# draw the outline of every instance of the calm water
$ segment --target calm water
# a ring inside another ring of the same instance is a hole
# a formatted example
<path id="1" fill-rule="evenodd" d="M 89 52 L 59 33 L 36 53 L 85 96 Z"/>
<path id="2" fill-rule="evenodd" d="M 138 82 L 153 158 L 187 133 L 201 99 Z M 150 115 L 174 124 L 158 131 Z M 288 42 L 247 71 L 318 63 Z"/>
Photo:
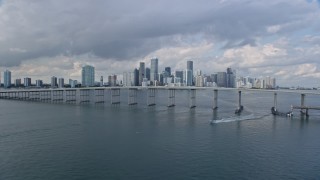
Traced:
<path id="1" fill-rule="evenodd" d="M 219 108 L 216 114 L 211 110 L 212 102 L 212 91 L 197 92 L 197 108 L 190 110 L 188 107 L 187 94 L 182 91 L 177 93 L 176 107 L 170 109 L 165 106 L 167 102 L 165 93 L 159 92 L 156 107 L 147 108 L 143 93 L 139 92 L 139 105 L 130 107 L 126 105 L 127 97 L 122 94 L 122 104 L 118 107 L 108 105 L 72 105 L 0 100 L 0 179 L 146 179 L 320 179 L 320 112 L 311 111 L 311 115 L 308 119 L 300 116 L 297 110 L 293 118 L 277 117 L 270 115 L 270 109 L 273 105 L 273 94 L 267 93 L 243 92 L 243 104 L 246 110 L 239 116 L 235 115 L 237 92 L 219 92 Z M 288 111 L 291 104 L 299 104 L 300 98 L 298 94 L 278 93 L 279 109 L 283 111 Z M 305 104 L 312 105 L 319 105 L 320 97 L 308 95 Z M 211 124 L 212 119 L 216 122 Z"/>

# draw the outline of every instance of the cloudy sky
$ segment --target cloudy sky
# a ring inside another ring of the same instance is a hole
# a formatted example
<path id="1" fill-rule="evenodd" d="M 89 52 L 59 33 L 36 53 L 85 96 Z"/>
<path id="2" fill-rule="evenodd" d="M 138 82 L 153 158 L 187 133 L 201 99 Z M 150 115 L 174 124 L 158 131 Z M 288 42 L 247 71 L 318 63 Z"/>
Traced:
<path id="1" fill-rule="evenodd" d="M 53 76 L 76 79 L 80 80 L 81 65 L 88 64 L 96 66 L 96 77 L 114 74 L 121 74 L 126 71 L 132 71 L 142 60 L 149 66 L 151 57 L 155 56 L 159 58 L 159 72 L 163 70 L 165 66 L 169 66 L 174 70 L 182 70 L 186 68 L 186 60 L 194 60 L 194 69 L 200 69 L 207 74 L 223 71 L 228 67 L 236 69 L 239 75 L 257 77 L 272 76 L 277 78 L 277 84 L 281 86 L 299 86 L 320 87 L 320 0 L 263 0 L 259 1 L 253 0 L 163 0 L 159 1 L 141 0 L 10 0 L 0 0 L 0 68 L 2 72 L 6 69 L 11 70 L 13 78 L 31 77 L 33 81 L 40 79 L 47 81 Z"/>

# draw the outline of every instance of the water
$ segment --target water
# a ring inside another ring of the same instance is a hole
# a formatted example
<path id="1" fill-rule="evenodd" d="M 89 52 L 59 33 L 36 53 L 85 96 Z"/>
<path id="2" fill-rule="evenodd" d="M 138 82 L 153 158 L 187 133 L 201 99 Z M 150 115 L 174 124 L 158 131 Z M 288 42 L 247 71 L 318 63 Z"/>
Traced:
<path id="1" fill-rule="evenodd" d="M 270 109 L 273 104 L 273 94 L 257 92 L 243 92 L 243 99 L 244 111 L 240 116 L 233 114 L 236 107 L 237 92 L 227 91 L 219 93 L 219 108 L 216 114 L 211 110 L 212 102 L 212 91 L 197 91 L 197 107 L 191 111 L 188 107 L 187 94 L 183 91 L 177 93 L 176 108 L 166 108 L 165 92 L 158 92 L 157 106 L 147 108 L 143 94 L 139 92 L 139 106 L 126 106 L 126 97 L 122 94 L 122 103 L 119 107 L 108 105 L 84 105 L 50 104 L 46 103 L 0 100 L 0 179 L 161 179 L 320 179 L 320 112 L 311 110 L 309 119 L 300 116 L 296 110 L 293 118 L 270 116 Z M 299 104 L 301 97 L 297 94 L 278 93 L 279 110 L 288 111 L 291 104 Z M 319 96 L 307 95 L 306 104 L 319 105 Z"/>

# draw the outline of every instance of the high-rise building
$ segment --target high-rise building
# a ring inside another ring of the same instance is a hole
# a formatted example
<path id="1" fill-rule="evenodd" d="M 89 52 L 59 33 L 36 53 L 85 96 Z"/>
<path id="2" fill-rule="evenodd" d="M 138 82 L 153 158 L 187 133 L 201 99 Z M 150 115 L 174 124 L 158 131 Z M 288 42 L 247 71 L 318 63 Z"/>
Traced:
<path id="1" fill-rule="evenodd" d="M 192 75 L 191 81 L 191 85 L 189 86 L 193 85 L 193 61 L 187 61 L 187 70 L 191 71 L 191 77 Z M 188 84 L 187 81 L 186 83 Z"/>
<path id="2" fill-rule="evenodd" d="M 51 88 L 56 88 L 57 86 L 57 77 L 53 76 L 51 78 Z"/>
<path id="3" fill-rule="evenodd" d="M 145 63 L 144 62 L 140 62 L 139 71 L 139 86 L 141 86 L 143 81 L 143 78 L 145 78 Z"/>
<path id="4" fill-rule="evenodd" d="M 112 76 L 108 76 L 108 82 L 109 86 L 116 86 L 117 84 L 117 75 L 110 75 Z"/>
<path id="5" fill-rule="evenodd" d="M 133 72 L 133 76 L 130 78 L 133 78 L 133 82 L 132 80 L 134 86 L 138 86 L 139 84 L 139 71 L 136 67 Z"/>
<path id="6" fill-rule="evenodd" d="M 217 75 L 217 85 L 220 87 L 226 87 L 227 85 L 227 73 L 225 72 L 218 72 Z"/>
<path id="7" fill-rule="evenodd" d="M 203 76 L 199 75 L 197 75 L 196 78 L 196 86 L 199 87 L 203 87 L 204 85 L 204 80 Z"/>
<path id="8" fill-rule="evenodd" d="M 148 79 L 146 80 L 150 80 L 150 68 L 146 68 L 145 71 L 145 77 Z"/>
<path id="9" fill-rule="evenodd" d="M 88 87 L 90 86 L 94 86 L 95 80 L 95 69 L 94 67 L 89 65 L 84 65 L 86 66 L 82 67 L 82 86 Z"/>
<path id="10" fill-rule="evenodd" d="M 31 78 L 27 77 L 25 78 L 24 79 L 24 86 L 26 87 L 30 87 L 31 85 Z"/>
<path id="11" fill-rule="evenodd" d="M 211 82 L 213 82 L 217 83 L 217 74 L 215 73 L 210 75 Z"/>
<path id="12" fill-rule="evenodd" d="M 58 87 L 60 88 L 64 88 L 64 78 L 59 78 L 58 83 Z"/>
<path id="13" fill-rule="evenodd" d="M 19 78 L 20 79 L 15 79 L 15 87 L 20 87 L 21 85 L 21 79 Z"/>
<path id="14" fill-rule="evenodd" d="M 155 84 L 155 81 L 159 81 L 158 74 L 158 58 L 155 57 L 151 59 L 151 63 L 150 76 L 150 80 L 152 84 Z"/>
<path id="15" fill-rule="evenodd" d="M 7 70 L 4 72 L 4 87 L 7 88 L 11 87 L 11 71 Z"/>
<path id="16" fill-rule="evenodd" d="M 124 72 L 123 75 L 123 86 L 132 86 L 132 85 L 131 81 L 132 83 L 131 79 L 132 81 L 131 75 L 134 73 L 128 72 Z"/>
<path id="17" fill-rule="evenodd" d="M 193 84 L 193 78 L 192 71 L 188 69 L 185 71 L 185 82 L 187 86 L 192 86 Z"/>
<path id="18" fill-rule="evenodd" d="M 103 76 L 101 76 L 100 79 L 100 87 L 104 86 L 103 85 Z"/>
<path id="19" fill-rule="evenodd" d="M 36 80 L 36 87 L 41 88 L 43 85 L 43 81 L 41 80 Z"/>
<path id="20" fill-rule="evenodd" d="M 228 68 L 227 69 L 227 83 L 226 87 L 233 88 L 235 87 L 235 74 L 230 67 Z"/>
<path id="21" fill-rule="evenodd" d="M 193 61 L 187 61 L 187 69 L 193 71 Z"/>
<path id="22" fill-rule="evenodd" d="M 165 71 L 168 77 L 171 76 L 171 67 L 165 67 Z"/>
<path id="23" fill-rule="evenodd" d="M 78 83 L 77 80 L 75 80 L 69 79 L 69 84 L 71 88 L 75 88 L 76 87 Z"/>
<path id="24" fill-rule="evenodd" d="M 180 78 L 180 80 L 183 80 L 183 71 L 175 71 L 175 76 L 176 78 Z"/>

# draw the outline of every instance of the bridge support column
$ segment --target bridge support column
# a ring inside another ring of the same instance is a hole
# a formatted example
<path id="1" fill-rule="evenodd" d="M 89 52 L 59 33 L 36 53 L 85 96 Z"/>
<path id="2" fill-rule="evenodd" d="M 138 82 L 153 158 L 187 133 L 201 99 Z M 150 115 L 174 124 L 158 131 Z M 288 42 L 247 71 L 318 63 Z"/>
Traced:
<path id="1" fill-rule="evenodd" d="M 147 104 L 148 106 L 152 106 L 156 105 L 155 101 L 156 93 L 156 89 L 154 88 L 149 88 L 147 91 Z"/>
<path id="2" fill-rule="evenodd" d="M 54 101 L 54 90 L 51 90 L 50 93 L 51 99 L 51 103 L 55 102 Z"/>
<path id="3" fill-rule="evenodd" d="M 95 92 L 95 103 L 104 103 L 105 102 L 104 97 L 104 93 L 105 89 L 96 89 Z"/>
<path id="4" fill-rule="evenodd" d="M 175 106 L 175 89 L 168 89 L 168 105 L 166 106 L 171 107 Z"/>
<path id="5" fill-rule="evenodd" d="M 129 88 L 128 91 L 128 105 L 136 105 L 137 103 L 137 89 L 135 88 Z"/>
<path id="6" fill-rule="evenodd" d="M 81 90 L 80 89 L 76 89 L 75 96 L 75 101 L 78 106 L 81 102 Z"/>
<path id="7" fill-rule="evenodd" d="M 213 101 L 213 108 L 212 106 L 213 110 L 219 109 L 218 108 L 218 90 L 216 89 L 215 88 L 214 92 L 213 96 L 214 94 Z"/>
<path id="8" fill-rule="evenodd" d="M 118 88 L 115 88 L 111 89 L 111 104 L 120 104 L 120 89 Z"/>
<path id="9" fill-rule="evenodd" d="M 191 108 L 195 108 L 196 106 L 196 89 L 190 89 L 189 92 L 189 107 Z"/>
<path id="10" fill-rule="evenodd" d="M 275 91 L 274 96 L 274 110 L 277 111 L 277 93 Z"/>
<path id="11" fill-rule="evenodd" d="M 95 104 L 96 102 L 96 90 L 94 89 L 89 89 L 88 92 L 89 103 L 91 104 Z"/>
<path id="12" fill-rule="evenodd" d="M 66 103 L 67 101 L 67 92 L 68 91 L 64 90 L 62 91 L 63 95 L 62 94 L 63 98 L 61 99 L 63 99 L 63 103 Z"/>
<path id="13" fill-rule="evenodd" d="M 241 91 L 238 91 L 238 97 L 239 95 L 238 103 L 238 107 L 235 111 L 236 114 L 240 114 L 242 112 L 243 108 L 243 106 L 241 104 Z"/>
<path id="14" fill-rule="evenodd" d="M 301 94 L 301 107 L 304 107 L 305 105 L 305 94 Z M 300 110 L 301 114 L 306 114 L 306 111 L 302 109 L 301 108 L 301 112 Z"/>

